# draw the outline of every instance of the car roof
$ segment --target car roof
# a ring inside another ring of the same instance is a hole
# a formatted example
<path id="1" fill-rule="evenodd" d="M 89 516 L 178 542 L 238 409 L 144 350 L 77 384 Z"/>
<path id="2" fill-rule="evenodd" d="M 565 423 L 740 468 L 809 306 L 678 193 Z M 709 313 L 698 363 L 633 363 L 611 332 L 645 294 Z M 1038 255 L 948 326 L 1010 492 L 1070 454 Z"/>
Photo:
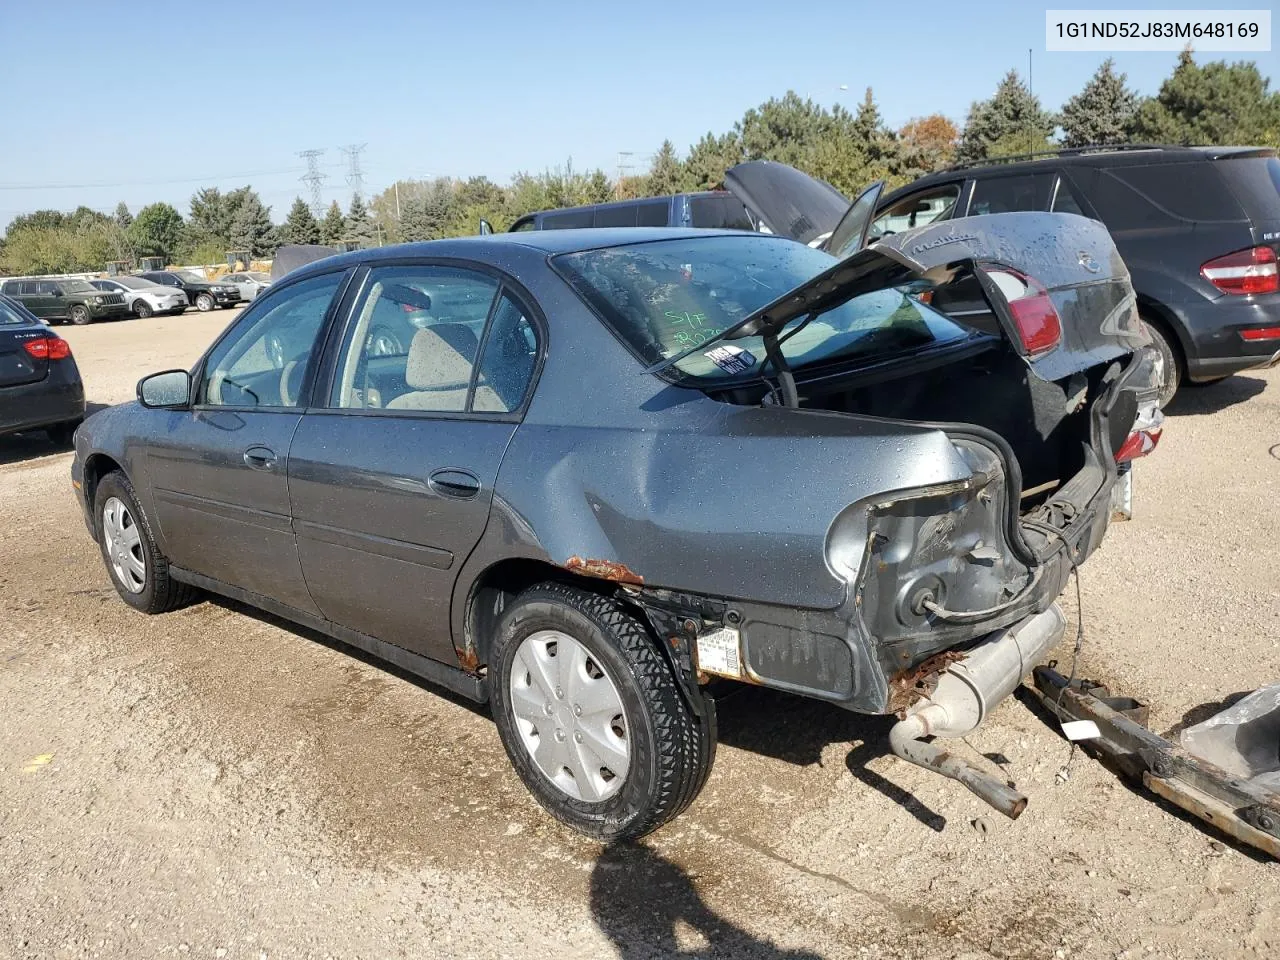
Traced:
<path id="1" fill-rule="evenodd" d="M 723 237 L 743 238 L 755 237 L 793 241 L 767 234 L 727 229 L 655 227 L 589 228 L 501 233 L 409 243 L 353 251 L 309 262 L 286 275 L 291 279 L 358 265 L 415 258 L 460 258 L 483 262 L 500 258 L 513 247 L 542 252 L 548 256 L 665 240 Z"/>

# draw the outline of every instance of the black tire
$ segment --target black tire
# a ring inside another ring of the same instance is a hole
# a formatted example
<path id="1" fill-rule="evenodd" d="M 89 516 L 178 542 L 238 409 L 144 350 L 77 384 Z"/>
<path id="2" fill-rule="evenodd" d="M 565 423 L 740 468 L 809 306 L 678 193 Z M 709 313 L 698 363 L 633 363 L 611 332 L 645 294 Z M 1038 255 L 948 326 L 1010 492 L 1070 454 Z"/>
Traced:
<path id="1" fill-rule="evenodd" d="M 1173 399 L 1183 379 L 1180 353 L 1176 351 L 1167 333 L 1158 325 L 1144 320 L 1143 327 L 1151 338 L 1153 347 L 1160 353 L 1164 373 L 1159 394 L 1160 407 L 1166 407 Z"/>
<path id="2" fill-rule="evenodd" d="M 177 307 L 168 312 L 173 316 L 181 315 L 186 312 L 187 306 Z"/>
<path id="3" fill-rule="evenodd" d="M 640 620 L 615 600 L 557 583 L 545 583 L 526 590 L 510 605 L 497 626 L 491 659 L 490 692 L 493 715 L 508 756 L 529 791 L 548 812 L 573 829 L 601 841 L 633 839 L 648 834 L 681 813 L 700 792 L 715 757 L 714 728 L 699 721 L 684 701 L 671 667 Z M 557 630 L 575 639 L 605 671 L 621 696 L 631 764 L 618 791 L 600 802 L 584 802 L 565 793 L 536 767 L 515 722 L 509 686 L 517 650 L 524 639 L 541 630 Z"/>
<path id="4" fill-rule="evenodd" d="M 75 420 L 56 424 L 46 428 L 46 433 L 51 443 L 61 448 L 71 447 L 75 431 L 82 421 L 79 418 Z"/>
<path id="5" fill-rule="evenodd" d="M 154 310 L 144 299 L 140 298 L 134 303 L 134 313 L 139 318 L 145 319 L 153 316 Z"/>
<path id="6" fill-rule="evenodd" d="M 75 304 L 70 309 L 69 315 L 71 322 L 75 325 L 86 325 L 90 323 L 92 318 L 87 308 L 81 304 Z"/>
<path id="7" fill-rule="evenodd" d="M 169 575 L 169 563 L 156 544 L 148 521 L 127 478 L 122 472 L 114 471 L 100 479 L 94 498 L 94 518 L 95 530 L 108 574 L 119 595 L 131 607 L 148 614 L 156 614 L 170 611 L 189 604 L 197 597 L 197 591 L 194 587 L 172 579 Z M 103 528 L 103 514 L 105 506 L 113 497 L 126 505 L 140 533 L 139 549 L 145 568 L 142 590 L 135 592 L 130 590 L 122 583 L 113 569 Z"/>
<path id="8" fill-rule="evenodd" d="M 202 293 L 197 295 L 195 300 L 195 304 L 200 312 L 208 312 L 213 310 L 216 305 L 214 298 L 209 293 Z"/>

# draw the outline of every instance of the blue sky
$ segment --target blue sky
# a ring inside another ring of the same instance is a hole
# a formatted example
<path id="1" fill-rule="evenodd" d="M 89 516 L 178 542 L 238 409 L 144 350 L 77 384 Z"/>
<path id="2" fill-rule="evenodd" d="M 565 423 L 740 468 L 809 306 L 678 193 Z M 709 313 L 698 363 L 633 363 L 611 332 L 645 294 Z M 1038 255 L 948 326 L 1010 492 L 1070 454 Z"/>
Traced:
<path id="1" fill-rule="evenodd" d="M 1079 89 L 1105 55 L 1044 52 L 1044 6 L 1003 0 L 978 7 L 944 3 L 703 3 L 651 0 L 638 4 L 439 3 L 386 0 L 194 4 L 0 1 L 0 85 L 5 142 L 0 152 L 0 229 L 19 211 L 84 204 L 102 209 L 166 199 L 186 214 L 188 197 L 200 186 L 254 185 L 279 221 L 295 195 L 303 194 L 301 149 L 324 148 L 325 198 L 350 199 L 338 146 L 362 142 L 367 195 L 401 178 L 484 174 L 503 182 L 514 172 L 564 165 L 616 171 L 618 151 L 634 151 L 637 166 L 669 136 L 681 151 L 707 131 L 727 131 L 748 107 L 791 89 L 825 104 L 841 101 L 853 107 L 870 85 L 889 124 L 937 111 L 961 122 L 971 101 L 989 96 L 1007 68 L 1026 70 L 1028 47 L 1034 50 L 1034 90 L 1051 110 Z M 1153 93 L 1176 59 L 1173 53 L 1117 53 L 1117 63 L 1140 93 Z M 1275 52 L 1255 55 L 1264 74 L 1276 77 Z"/>

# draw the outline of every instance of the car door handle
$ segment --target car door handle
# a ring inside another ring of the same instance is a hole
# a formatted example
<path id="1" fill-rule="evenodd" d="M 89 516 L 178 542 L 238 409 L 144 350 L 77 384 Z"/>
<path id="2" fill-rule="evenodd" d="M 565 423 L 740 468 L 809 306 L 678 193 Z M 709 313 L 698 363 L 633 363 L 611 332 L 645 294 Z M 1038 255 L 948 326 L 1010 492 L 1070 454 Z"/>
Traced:
<path id="1" fill-rule="evenodd" d="M 252 469 L 267 471 L 273 470 L 277 463 L 276 454 L 270 448 L 263 446 L 253 446 L 244 451 L 243 457 L 244 463 Z"/>
<path id="2" fill-rule="evenodd" d="M 467 471 L 453 468 L 445 468 L 432 472 L 428 478 L 428 486 L 434 492 L 440 495 L 458 499 L 472 499 L 481 492 L 481 483 L 479 478 Z"/>

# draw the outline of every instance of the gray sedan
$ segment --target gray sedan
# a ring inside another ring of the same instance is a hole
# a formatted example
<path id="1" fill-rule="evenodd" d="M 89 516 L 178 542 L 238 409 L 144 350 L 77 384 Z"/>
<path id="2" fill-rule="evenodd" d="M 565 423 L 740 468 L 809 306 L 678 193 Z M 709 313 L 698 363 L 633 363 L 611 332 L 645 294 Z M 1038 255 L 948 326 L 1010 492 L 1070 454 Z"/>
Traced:
<path id="1" fill-rule="evenodd" d="M 624 230 L 528 232 L 363 250 L 301 266 L 248 306 L 192 369 L 156 373 L 140 382 L 138 402 L 102 410 L 79 429 L 71 477 L 119 597 L 145 614 L 172 610 L 212 590 L 318 630 L 468 698 L 489 702 L 508 756 L 529 790 L 556 818 L 597 839 L 638 837 L 677 815 L 698 795 L 713 761 L 716 724 L 712 678 L 773 687 L 869 713 L 901 713 L 889 741 L 897 755 L 955 779 L 1013 818 L 1027 802 L 1010 784 L 922 737 L 965 736 L 1064 634 L 1055 597 L 1102 540 L 1118 464 L 1153 446 L 1158 425 L 1136 420 L 1154 381 L 1126 270 L 1101 224 L 1057 214 L 1006 214 L 895 235 L 840 259 L 784 237 L 727 231 Z M 973 289 L 986 314 L 967 299 L 962 323 L 932 306 L 950 288 Z"/>
<path id="2" fill-rule="evenodd" d="M 270 275 L 264 272 L 256 271 L 229 274 L 219 278 L 219 282 L 233 284 L 238 287 L 241 299 L 247 301 L 252 300 L 271 286 L 272 281 Z"/>

